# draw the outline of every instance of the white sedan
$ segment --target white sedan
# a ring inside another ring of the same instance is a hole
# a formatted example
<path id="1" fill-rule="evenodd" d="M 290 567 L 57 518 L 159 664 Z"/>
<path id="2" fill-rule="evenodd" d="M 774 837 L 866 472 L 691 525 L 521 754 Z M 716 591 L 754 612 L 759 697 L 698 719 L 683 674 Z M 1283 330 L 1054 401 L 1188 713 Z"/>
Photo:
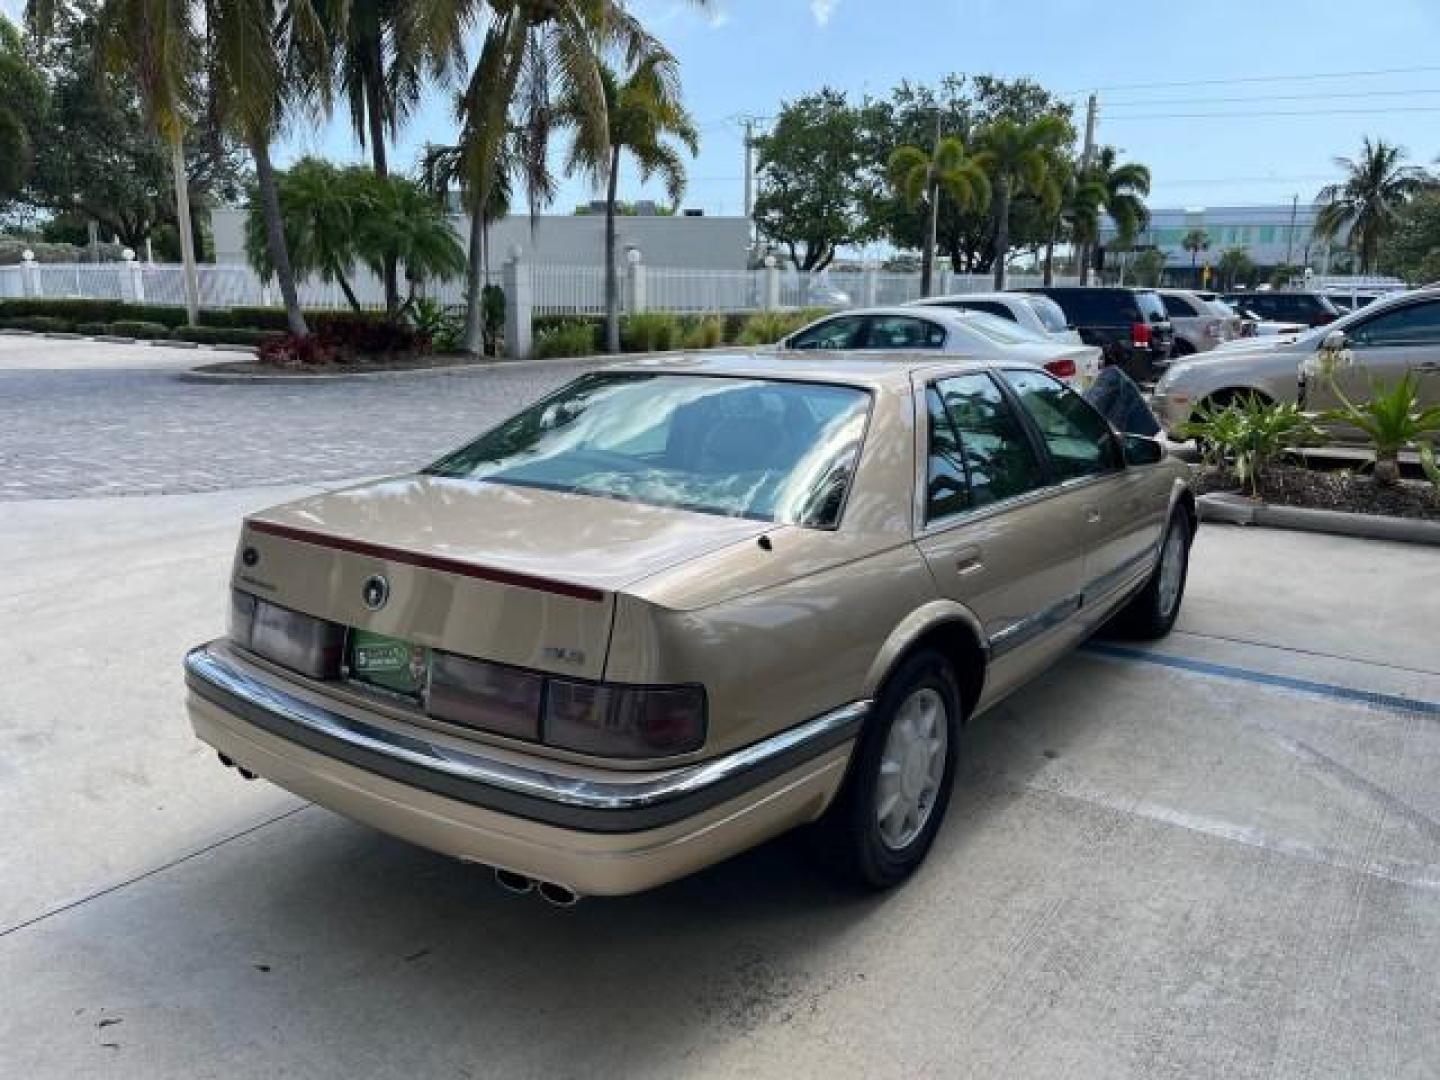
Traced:
<path id="1" fill-rule="evenodd" d="M 1067 324 L 1065 312 L 1056 301 L 1045 295 L 1017 292 L 993 292 L 989 293 L 967 293 L 930 297 L 909 302 L 904 306 L 944 307 L 986 313 L 1008 322 L 1014 323 L 1052 340 L 1077 344 L 1084 343 L 1081 334 Z"/>
<path id="2" fill-rule="evenodd" d="M 1058 341 L 992 315 L 937 306 L 907 307 L 854 309 L 824 317 L 781 339 L 777 347 L 783 350 L 831 350 L 853 352 L 908 352 L 922 350 L 961 355 L 993 362 L 1023 362 L 1038 365 L 1081 390 L 1089 386 L 1101 368 L 1101 348 Z"/>

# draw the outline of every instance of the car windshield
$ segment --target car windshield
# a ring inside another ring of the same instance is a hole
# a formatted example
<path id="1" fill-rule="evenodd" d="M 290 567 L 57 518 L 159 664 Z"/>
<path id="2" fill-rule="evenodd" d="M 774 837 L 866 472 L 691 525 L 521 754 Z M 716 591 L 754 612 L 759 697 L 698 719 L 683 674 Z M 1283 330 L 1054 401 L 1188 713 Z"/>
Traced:
<path id="1" fill-rule="evenodd" d="M 617 372 L 584 376 L 426 469 L 432 475 L 575 493 L 714 514 L 823 528 L 837 524 L 868 420 L 870 396 L 864 389 L 842 385 L 730 377 Z"/>
<path id="2" fill-rule="evenodd" d="M 960 314 L 963 327 L 997 344 L 1004 345 L 1031 344 L 1038 343 L 1051 344 L 1050 339 L 1043 335 L 1013 322 L 1008 321 L 988 313 L 976 311 L 965 311 Z"/>

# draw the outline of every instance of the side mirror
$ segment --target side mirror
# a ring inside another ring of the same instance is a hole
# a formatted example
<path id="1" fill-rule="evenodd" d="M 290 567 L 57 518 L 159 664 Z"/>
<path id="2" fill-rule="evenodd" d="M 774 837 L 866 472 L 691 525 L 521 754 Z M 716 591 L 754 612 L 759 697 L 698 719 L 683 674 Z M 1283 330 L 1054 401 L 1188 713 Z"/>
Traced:
<path id="1" fill-rule="evenodd" d="M 1337 329 L 1329 332 L 1325 337 L 1323 343 L 1323 348 L 1327 350 L 1337 351 L 1343 350 L 1347 345 L 1348 339 L 1344 330 Z"/>
<path id="2" fill-rule="evenodd" d="M 1154 465 L 1163 461 L 1167 453 L 1165 446 L 1159 440 L 1146 436 L 1126 433 L 1120 435 L 1125 462 L 1131 466 Z"/>

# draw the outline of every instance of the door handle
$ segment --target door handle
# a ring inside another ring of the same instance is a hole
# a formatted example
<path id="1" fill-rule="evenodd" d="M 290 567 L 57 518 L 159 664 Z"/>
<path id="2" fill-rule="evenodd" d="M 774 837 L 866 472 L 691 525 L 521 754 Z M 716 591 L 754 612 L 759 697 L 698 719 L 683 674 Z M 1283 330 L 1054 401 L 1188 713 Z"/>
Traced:
<path id="1" fill-rule="evenodd" d="M 1085 522 L 1092 524 L 1099 523 L 1102 519 L 1102 515 L 1098 506 L 1092 504 L 1084 506 Z"/>
<path id="2" fill-rule="evenodd" d="M 955 567 L 957 574 L 966 575 L 976 572 L 983 568 L 982 550 L 977 546 L 970 545 L 962 548 L 956 552 L 955 561 Z"/>

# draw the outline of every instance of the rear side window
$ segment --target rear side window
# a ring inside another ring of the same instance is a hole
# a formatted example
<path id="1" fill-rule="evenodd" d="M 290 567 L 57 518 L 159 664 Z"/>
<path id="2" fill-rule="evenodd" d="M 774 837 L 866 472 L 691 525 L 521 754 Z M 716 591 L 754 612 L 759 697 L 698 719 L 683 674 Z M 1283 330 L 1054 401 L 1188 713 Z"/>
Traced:
<path id="1" fill-rule="evenodd" d="M 1008 320 L 1012 322 L 1018 322 L 1014 314 L 1008 306 L 996 301 L 977 301 L 949 301 L 946 306 L 961 310 L 978 311 Z"/>
<path id="2" fill-rule="evenodd" d="M 1047 448 L 1057 477 L 1062 481 L 1110 472 L 1121 465 L 1111 429 L 1101 416 L 1075 392 L 1044 372 L 1027 370 L 1008 370 L 1003 374 L 1020 399 L 1025 410 L 1038 429 Z"/>
<path id="3" fill-rule="evenodd" d="M 932 398 L 931 469 L 931 511 L 944 514 L 971 507 L 980 507 L 1044 486 L 1045 476 L 1028 435 L 991 377 L 978 373 L 940 381 L 931 391 L 939 399 Z M 953 466 L 943 454 L 956 446 L 969 493 L 963 500 L 944 499 L 953 484 Z M 945 443 L 945 432 L 938 422 L 941 414 L 950 424 L 949 436 L 954 443 Z M 937 450 L 941 461 L 950 472 L 937 472 Z M 936 445 L 937 432 L 942 440 Z"/>
<path id="4" fill-rule="evenodd" d="M 1174 295 L 1165 295 L 1163 299 L 1165 310 L 1172 318 L 1176 317 L 1185 318 L 1197 317 L 1201 314 L 1195 307 L 1185 299 Z"/>
<path id="5" fill-rule="evenodd" d="M 833 350 L 858 348 L 863 328 L 863 319 L 858 316 L 840 316 L 822 322 L 798 333 L 790 340 L 789 347 L 802 350 Z"/>
<path id="6" fill-rule="evenodd" d="M 946 332 L 943 327 L 928 320 L 904 316 L 869 316 L 864 348 L 873 349 L 938 349 L 944 347 Z"/>
<path id="7" fill-rule="evenodd" d="M 1159 294 L 1152 292 L 1136 292 L 1135 300 L 1146 321 L 1151 323 L 1167 321 L 1168 317 L 1165 306 Z"/>
<path id="8" fill-rule="evenodd" d="M 1030 296 L 1025 300 L 1036 313 L 1048 332 L 1059 333 L 1066 331 L 1068 327 L 1065 312 L 1056 302 L 1045 296 Z"/>
<path id="9" fill-rule="evenodd" d="M 1350 339 L 1356 345 L 1384 347 L 1393 346 L 1433 346 L 1440 343 L 1440 302 L 1414 304 L 1381 313 L 1348 331 Z"/>
<path id="10" fill-rule="evenodd" d="M 1067 289 L 1049 295 L 1063 310 L 1069 324 L 1083 327 L 1128 325 L 1138 321 L 1141 317 L 1132 292 L 1110 289 Z"/>

